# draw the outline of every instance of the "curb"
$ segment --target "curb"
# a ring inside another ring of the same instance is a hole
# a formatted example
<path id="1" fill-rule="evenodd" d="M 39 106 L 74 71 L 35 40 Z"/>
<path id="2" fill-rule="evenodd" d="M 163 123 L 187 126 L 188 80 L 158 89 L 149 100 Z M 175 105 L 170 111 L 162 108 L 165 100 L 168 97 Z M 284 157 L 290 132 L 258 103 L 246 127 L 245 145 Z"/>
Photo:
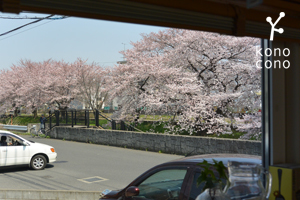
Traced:
<path id="1" fill-rule="evenodd" d="M 0 200 L 21 200 L 19 199 L 26 200 L 98 200 L 99 198 L 100 192 L 98 191 L 77 191 L 57 190 L 22 190 L 4 189 L 0 189 Z"/>

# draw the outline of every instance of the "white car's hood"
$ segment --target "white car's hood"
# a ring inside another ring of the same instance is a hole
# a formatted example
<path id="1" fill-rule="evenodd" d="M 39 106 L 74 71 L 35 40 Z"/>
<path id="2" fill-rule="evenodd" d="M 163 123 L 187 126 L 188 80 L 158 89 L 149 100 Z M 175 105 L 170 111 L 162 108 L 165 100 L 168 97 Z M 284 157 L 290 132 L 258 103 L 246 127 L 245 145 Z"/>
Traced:
<path id="1" fill-rule="evenodd" d="M 38 152 L 39 151 L 47 153 L 53 153 L 51 150 L 52 147 L 54 150 L 54 146 L 53 148 L 52 146 L 40 143 L 34 143 L 30 142 L 30 146 L 32 150 L 34 150 Z"/>
<path id="2" fill-rule="evenodd" d="M 54 147 L 51 146 L 46 144 L 40 143 L 36 143 L 38 142 L 32 143 L 31 141 L 30 145 L 41 146 L 52 148 Z"/>

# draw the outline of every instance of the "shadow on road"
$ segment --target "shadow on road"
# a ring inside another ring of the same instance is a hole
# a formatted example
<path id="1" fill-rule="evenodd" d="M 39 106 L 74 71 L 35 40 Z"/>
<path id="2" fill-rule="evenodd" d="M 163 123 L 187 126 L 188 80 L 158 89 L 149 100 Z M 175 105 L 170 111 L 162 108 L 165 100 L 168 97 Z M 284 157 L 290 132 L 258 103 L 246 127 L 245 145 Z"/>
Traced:
<path id="1" fill-rule="evenodd" d="M 19 172 L 26 171 L 33 171 L 32 169 L 27 166 L 29 165 L 23 165 L 25 166 L 21 165 L 23 166 L 12 166 L 4 167 L 0 167 L 0 174 L 5 173 Z M 51 164 L 47 164 L 45 168 L 45 169 L 52 168 L 55 166 Z"/>
<path id="2" fill-rule="evenodd" d="M 55 163 L 67 163 L 69 161 L 54 161 L 56 162 L 52 162 Z"/>

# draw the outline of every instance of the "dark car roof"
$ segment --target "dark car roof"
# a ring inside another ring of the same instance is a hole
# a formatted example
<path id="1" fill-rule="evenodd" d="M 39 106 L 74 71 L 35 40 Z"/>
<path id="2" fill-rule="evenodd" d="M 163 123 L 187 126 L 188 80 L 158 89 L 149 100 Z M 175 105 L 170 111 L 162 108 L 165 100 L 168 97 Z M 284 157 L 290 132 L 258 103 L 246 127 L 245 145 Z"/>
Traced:
<path id="1" fill-rule="evenodd" d="M 195 165 L 203 161 L 203 159 L 207 160 L 208 162 L 213 163 L 213 159 L 217 161 L 222 161 L 226 167 L 228 162 L 229 161 L 248 162 L 259 164 L 261 164 L 261 156 L 250 155 L 244 154 L 202 154 L 204 155 L 199 155 L 187 157 L 185 157 L 175 160 L 167 162 L 169 164 L 182 164 L 186 163 L 191 164 L 195 164 Z"/>

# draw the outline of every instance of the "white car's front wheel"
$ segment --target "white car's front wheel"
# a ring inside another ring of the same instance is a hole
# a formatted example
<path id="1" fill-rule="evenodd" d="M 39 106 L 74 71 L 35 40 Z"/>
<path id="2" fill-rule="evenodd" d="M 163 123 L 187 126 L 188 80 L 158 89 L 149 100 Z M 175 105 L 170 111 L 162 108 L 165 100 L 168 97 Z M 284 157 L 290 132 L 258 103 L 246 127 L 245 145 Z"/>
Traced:
<path id="1" fill-rule="evenodd" d="M 44 156 L 40 155 L 37 155 L 33 157 L 30 164 L 31 168 L 35 170 L 40 170 L 44 169 L 47 163 L 46 158 Z"/>

